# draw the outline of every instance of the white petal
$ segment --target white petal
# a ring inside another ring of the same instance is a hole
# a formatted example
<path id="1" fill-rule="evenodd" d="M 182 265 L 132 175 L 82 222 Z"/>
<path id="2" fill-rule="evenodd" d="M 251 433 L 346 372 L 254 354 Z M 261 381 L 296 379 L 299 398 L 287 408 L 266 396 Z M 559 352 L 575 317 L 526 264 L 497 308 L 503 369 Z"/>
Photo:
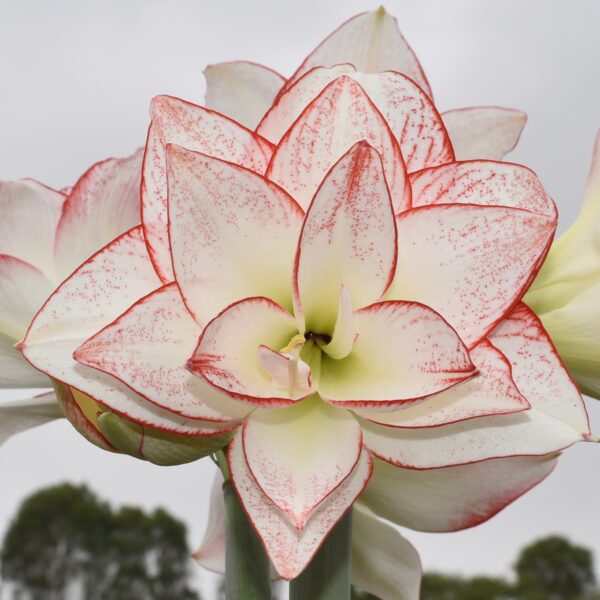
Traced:
<path id="1" fill-rule="evenodd" d="M 466 349 L 452 328 L 437 314 L 429 308 L 415 303 L 393 302 L 381 302 L 354 313 L 354 325 L 357 337 L 350 355 L 338 361 L 324 354 L 322 361 L 319 394 L 329 402 L 350 408 L 399 405 L 446 389 L 472 376 L 476 372 Z"/>
<path id="2" fill-rule="evenodd" d="M 8 254 L 27 262 L 40 269 L 49 277 L 54 278 L 54 245 L 56 228 L 60 215 L 65 196 L 34 181 L 20 181 L 16 182 L 0 182 L 0 246 L 0 254 Z"/>
<path id="3" fill-rule="evenodd" d="M 31 367 L 23 357 L 21 353 L 15 346 L 15 340 L 0 333 L 0 388 L 43 388 L 48 387 L 50 383 L 46 375 Z"/>
<path id="4" fill-rule="evenodd" d="M 422 206 L 398 216 L 398 260 L 395 279 L 386 296 L 393 299 L 417 301 L 429 306 L 441 314 L 457 331 L 463 341 L 470 347 L 474 346 L 518 301 L 531 282 L 552 238 L 556 224 L 554 219 L 519 209 L 502 207 L 453 204 Z"/>
<path id="5" fill-rule="evenodd" d="M 239 432 L 229 444 L 229 464 L 233 482 L 242 503 L 252 523 L 263 542 L 271 561 L 279 575 L 285 579 L 292 579 L 299 575 L 308 564 L 330 531 L 350 507 L 367 484 L 371 471 L 371 463 L 368 452 L 363 450 L 359 460 L 351 474 L 345 480 L 314 512 L 302 530 L 298 530 L 290 521 L 260 490 L 249 469 L 244 455 L 241 437 Z"/>
<path id="6" fill-rule="evenodd" d="M 527 114 L 517 110 L 492 106 L 480 106 L 451 110 L 442 114 L 444 122 L 450 136 L 457 160 L 484 159 L 500 160 L 515 147 L 518 142 L 527 120 Z"/>
<path id="7" fill-rule="evenodd" d="M 14 435 L 65 416 L 64 415 L 56 400 L 54 392 L 49 392 L 30 399 L 7 402 L 0 403 L 0 446 L 9 438 Z"/>
<path id="8" fill-rule="evenodd" d="M 176 284 L 170 284 L 149 294 L 136 303 L 114 321 L 82 344 L 74 353 L 74 357 L 78 362 L 106 373 L 123 382 L 149 401 L 167 410 L 192 419 L 201 419 L 218 422 L 245 416 L 248 412 L 248 407 L 217 391 L 204 380 L 190 373 L 186 367 L 187 361 L 194 351 L 202 330 L 187 311 Z"/>
<path id="9" fill-rule="evenodd" d="M 360 427 L 355 419 L 346 411 L 329 406 L 316 395 L 293 406 L 280 409 L 258 409 L 250 415 L 243 428 L 243 443 L 246 460 L 254 479 L 262 491 L 280 510 L 284 512 L 297 529 L 303 528 L 319 504 L 325 500 L 350 474 L 357 463 L 362 447 L 362 439 Z"/>
<path id="10" fill-rule="evenodd" d="M 352 584 L 362 591 L 372 594 L 381 600 L 418 600 L 421 580 L 421 561 L 416 550 L 393 526 L 378 518 L 359 501 L 354 505 L 352 529 Z"/>
<path id="11" fill-rule="evenodd" d="M 368 73 L 376 73 L 389 70 L 403 73 L 415 81 L 431 96 L 431 90 L 421 67 L 413 51 L 400 32 L 396 19 L 390 15 L 382 7 L 377 10 L 359 14 L 344 23 L 324 40 L 305 60 L 296 72 L 288 81 L 287 85 L 291 85 L 304 73 L 316 66 L 330 67 L 342 63 L 351 63 L 360 71 Z"/>
<path id="12" fill-rule="evenodd" d="M 284 191 L 261 176 L 239 166 L 169 145 L 168 160 L 169 204 L 169 228 L 175 274 L 186 303 L 200 324 L 204 325 L 230 304 L 247 297 L 266 296 L 291 310 L 291 277 L 298 238 L 303 220 L 303 211 Z"/>
<path id="13" fill-rule="evenodd" d="M 61 280 L 67 276 L 77 267 L 94 253 L 120 235 L 140 223 L 140 182 L 143 151 L 139 150 L 127 158 L 111 158 L 95 164 L 82 176 L 71 190 L 63 208 L 56 235 L 55 248 L 58 275 Z"/>
<path id="14" fill-rule="evenodd" d="M 456 531 L 475 526 L 487 520 L 539 483 L 553 471 L 557 461 L 556 455 L 536 457 L 515 457 L 489 460 L 468 465 L 426 470 L 403 469 L 379 460 L 374 460 L 374 472 L 368 485 L 360 500 L 378 515 L 400 525 L 417 530 L 432 532 Z"/>
<path id="15" fill-rule="evenodd" d="M 394 272 L 396 255 L 396 234 L 393 211 L 380 157 L 374 149 L 364 142 L 358 142 L 335 165 L 322 183 L 306 215 L 298 247 L 295 269 L 294 303 L 296 316 L 303 314 L 306 328 L 314 333 L 332 335 L 338 317 L 341 286 L 346 288 L 355 306 L 359 308 L 378 300 L 390 284 Z"/>
<path id="16" fill-rule="evenodd" d="M 283 77 L 271 69 L 255 63 L 244 61 L 234 61 L 209 65 L 204 72 L 206 80 L 206 107 L 214 110 L 232 118 L 249 129 L 254 129 L 272 104 L 285 81 Z"/>
<path id="17" fill-rule="evenodd" d="M 217 113 L 172 97 L 160 96 L 153 99 L 151 107 L 152 119 L 147 140 L 142 173 L 142 219 L 151 257 L 164 283 L 170 282 L 173 278 L 168 236 L 166 152 L 166 146 L 170 143 L 239 164 L 261 173 L 265 170 L 272 153 L 270 144 L 234 121 Z"/>
<path id="18" fill-rule="evenodd" d="M 87 395 L 119 414 L 124 414 L 136 422 L 168 431 L 201 435 L 218 430 L 219 426 L 203 421 L 192 421 L 151 404 L 114 378 L 78 363 L 73 358 L 73 352 L 87 339 L 123 313 L 131 304 L 160 286 L 160 282 L 149 260 L 141 228 L 137 227 L 123 235 L 87 261 L 59 287 L 36 316 L 24 341 L 23 353 L 29 362 L 41 371 Z"/>

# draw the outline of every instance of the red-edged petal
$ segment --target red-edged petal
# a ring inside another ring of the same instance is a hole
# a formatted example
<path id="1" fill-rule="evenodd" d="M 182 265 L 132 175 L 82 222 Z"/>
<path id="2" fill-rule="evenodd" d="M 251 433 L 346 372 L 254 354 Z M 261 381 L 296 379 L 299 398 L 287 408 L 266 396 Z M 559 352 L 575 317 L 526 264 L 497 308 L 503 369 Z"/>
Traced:
<path id="1" fill-rule="evenodd" d="M 348 76 L 341 76 L 327 86 L 305 109 L 281 140 L 273 155 L 267 171 L 267 176 L 287 190 L 302 207 L 307 207 L 324 177 L 333 165 L 356 143 L 363 140 L 370 144 L 381 155 L 385 174 L 396 212 L 404 210 L 410 206 L 410 189 L 407 183 L 407 176 L 399 145 L 384 118 L 359 84 Z"/>
<path id="2" fill-rule="evenodd" d="M 424 73 L 413 51 L 400 32 L 396 19 L 381 8 L 377 10 L 359 14 L 344 23 L 327 37 L 305 60 L 299 68 L 288 81 L 287 86 L 291 85 L 303 74 L 312 68 L 320 66 L 329 67 L 342 63 L 351 63 L 360 71 L 367 73 L 376 73 L 389 70 L 397 71 L 406 75 L 418 83 L 431 98 L 431 90 Z"/>
<path id="3" fill-rule="evenodd" d="M 270 144 L 234 121 L 213 111 L 167 96 L 154 97 L 151 108 L 152 119 L 148 134 L 142 172 L 142 219 L 151 257 L 159 275 L 165 283 L 173 279 L 167 228 L 167 198 L 166 145 L 170 143 L 177 144 L 185 148 L 227 160 L 261 173 L 265 170 L 272 152 Z"/>
<path id="4" fill-rule="evenodd" d="M 140 183 L 143 151 L 139 150 L 128 158 L 108 159 L 95 164 L 75 184 L 63 206 L 61 217 L 57 227 L 54 249 L 56 258 L 58 275 L 62 279 L 67 276 L 88 257 L 117 237 L 140 223 Z"/>
<path id="5" fill-rule="evenodd" d="M 234 427 L 226 423 L 217 424 L 187 419 L 153 405 L 114 378 L 76 362 L 72 353 L 87 339 L 122 314 L 130 305 L 160 286 L 160 282 L 148 257 L 141 227 L 138 227 L 126 233 L 91 257 L 58 288 L 39 311 L 31 325 L 22 346 L 23 355 L 37 369 L 89 396 L 114 411 L 139 423 L 163 430 L 194 435 L 205 435 Z"/>
<path id="6" fill-rule="evenodd" d="M 522 302 L 509 314 L 489 336 L 490 341 L 510 360 L 514 380 L 517 386 L 533 407 L 569 425 L 586 435 L 590 433 L 588 417 L 584 402 L 555 348 L 537 316 Z"/>
<path id="7" fill-rule="evenodd" d="M 258 409 L 249 416 L 243 428 L 243 444 L 246 461 L 254 479 L 262 491 L 280 510 L 284 512 L 297 529 L 302 529 L 318 505 L 326 499 L 349 475 L 357 463 L 362 447 L 361 427 L 349 412 L 329 406 L 316 395 L 290 407 L 279 409 Z"/>
<path id="8" fill-rule="evenodd" d="M 354 321 L 357 337 L 350 355 L 344 359 L 336 360 L 324 355 L 322 359 L 319 394 L 330 403 L 347 407 L 388 406 L 405 403 L 446 389 L 474 375 L 476 371 L 469 358 L 468 352 L 454 330 L 434 311 L 420 304 L 404 302 L 381 302 L 355 312 Z"/>
<path id="9" fill-rule="evenodd" d="M 511 414 L 526 410 L 531 406 L 519 391 L 512 379 L 510 362 L 491 344 L 485 339 L 469 353 L 478 371 L 476 376 L 449 389 L 412 406 L 395 412 L 370 412 L 361 410 L 357 411 L 361 416 L 373 422 L 395 427 L 408 428 L 433 427 L 488 415 Z"/>
<path id="10" fill-rule="evenodd" d="M 305 390 L 297 389 L 284 389 L 276 386 L 270 374 L 261 364 L 259 358 L 259 347 L 264 346 L 277 351 L 285 348 L 298 332 L 294 317 L 282 307 L 268 298 L 258 297 L 243 300 L 232 305 L 226 309 L 206 326 L 195 351 L 188 363 L 189 368 L 217 388 L 236 398 L 263 406 L 270 406 L 290 404 L 311 394 Z"/>
<path id="11" fill-rule="evenodd" d="M 33 180 L 0 182 L 0 253 L 13 256 L 31 264 L 40 269 L 48 276 L 54 279 L 54 246 L 55 234 L 65 196 Z"/>
<path id="12" fill-rule="evenodd" d="M 267 296 L 291 310 L 292 301 L 291 276 L 298 239 L 303 219 L 303 211 L 282 189 L 257 174 L 236 165 L 170 145 L 168 155 L 169 209 L 169 229 L 175 275 L 185 301 L 199 323 L 205 324 L 231 303 L 240 299 L 255 296 Z"/>
<path id="13" fill-rule="evenodd" d="M 398 531 L 395 527 L 374 515 L 359 499 L 353 506 L 352 537 L 352 585 L 362 592 L 366 592 L 381 600 L 414 600 L 419 597 L 419 590 L 421 583 L 422 568 L 419 556 L 415 549 Z"/>
<path id="14" fill-rule="evenodd" d="M 111 375 L 154 404 L 185 417 L 213 421 L 228 421 L 227 417 L 236 418 L 245 416 L 248 412 L 248 407 L 217 391 L 204 380 L 193 375 L 186 367 L 187 360 L 196 346 L 201 330 L 185 307 L 175 284 L 170 284 L 152 292 L 137 302 L 113 322 L 87 340 L 75 351 L 74 356 L 78 362 Z"/>
<path id="15" fill-rule="evenodd" d="M 372 74 L 357 72 L 352 65 L 345 64 L 329 68 L 317 67 L 306 73 L 291 87 L 283 93 L 258 126 L 257 132 L 270 141 L 277 144 L 304 109 L 330 82 L 342 75 L 346 75 L 359 83 L 385 119 L 400 145 L 407 169 L 410 172 L 455 160 L 454 153 L 441 116 L 427 95 L 410 79 L 398 72 L 373 73 Z"/>
<path id="16" fill-rule="evenodd" d="M 527 120 L 527 115 L 519 110 L 493 106 L 478 106 L 447 111 L 442 114 L 445 126 L 452 142 L 457 160 L 484 159 L 500 160 L 516 147 Z"/>
<path id="17" fill-rule="evenodd" d="M 520 209 L 488 206 L 444 204 L 417 208 L 400 215 L 397 220 L 399 249 L 395 279 L 387 293 L 388 298 L 422 302 L 440 313 L 457 331 L 464 342 L 471 348 L 508 313 L 525 292 L 536 273 L 551 241 L 555 228 L 555 220 Z"/>
<path id="18" fill-rule="evenodd" d="M 553 219 L 558 218 L 555 204 L 547 194 L 536 174 L 526 167 L 517 164 L 478 160 L 452 163 L 414 173 L 410 177 L 413 193 L 413 207 L 437 204 L 469 204 L 518 208 L 543 215 Z"/>
<path id="19" fill-rule="evenodd" d="M 270 68 L 254 63 L 246 61 L 233 61 L 209 65 L 204 72 L 206 80 L 206 107 L 214 110 L 232 118 L 239 123 L 250 129 L 254 129 L 272 104 L 285 82 L 284 77 Z"/>
<path id="20" fill-rule="evenodd" d="M 295 578 L 303 571 L 331 530 L 348 510 L 367 484 L 372 468 L 369 453 L 363 450 L 357 463 L 349 476 L 318 506 L 302 529 L 298 530 L 281 510 L 263 494 L 251 473 L 244 455 L 241 433 L 238 433 L 229 444 L 228 459 L 232 480 L 245 510 L 264 545 L 273 565 L 280 576 L 287 580 Z"/>
<path id="21" fill-rule="evenodd" d="M 457 531 L 475 526 L 487 520 L 546 478 L 555 467 L 558 458 L 554 455 L 538 457 L 516 457 L 490 460 L 473 464 L 440 469 L 422 470 L 403 469 L 379 460 L 374 460 L 373 475 L 361 498 L 362 502 L 378 515 L 395 523 L 412 529 L 430 532 L 442 532 Z"/>
<path id="22" fill-rule="evenodd" d="M 313 332 L 332 334 L 337 321 L 341 286 L 345 287 L 355 307 L 368 305 L 380 298 L 390 284 L 395 269 L 396 253 L 396 231 L 392 207 L 380 157 L 374 149 L 364 142 L 359 142 L 332 168 L 318 190 L 306 216 L 299 241 L 294 278 L 294 301 L 296 316 L 303 314 L 307 329 Z"/>

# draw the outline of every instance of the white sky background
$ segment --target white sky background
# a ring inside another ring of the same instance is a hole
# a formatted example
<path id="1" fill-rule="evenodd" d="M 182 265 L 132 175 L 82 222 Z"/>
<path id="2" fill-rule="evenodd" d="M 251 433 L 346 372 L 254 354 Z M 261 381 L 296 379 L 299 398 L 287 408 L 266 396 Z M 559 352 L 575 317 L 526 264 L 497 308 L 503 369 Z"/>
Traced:
<path id="1" fill-rule="evenodd" d="M 92 163 L 109 156 L 127 155 L 144 142 L 148 120 L 148 103 L 152 96 L 166 92 L 201 104 L 203 97 L 203 67 L 210 63 L 241 58 L 267 64 L 289 76 L 313 46 L 347 17 L 379 5 L 371 0 L 302 1 L 262 0 L 52 0 L 0 0 L 0 180 L 31 176 L 57 188 L 72 184 Z M 528 111 L 529 121 L 519 147 L 509 158 L 534 168 L 559 206 L 562 230 L 578 212 L 595 133 L 600 125 L 600 2 L 593 0 L 388 0 L 385 7 L 398 18 L 402 30 L 421 60 L 441 110 L 477 104 L 498 104 Z M 103 452 L 86 443 L 65 423 L 56 423 L 15 438 L 0 450 L 0 536 L 22 498 L 37 488 L 66 480 L 88 482 L 99 494 L 117 503 L 129 502 L 150 508 L 161 504 L 188 523 L 191 543 L 199 543 L 207 516 L 207 500 L 214 466 L 208 459 L 182 467 L 162 468 Z M 558 531 L 591 548 L 600 556 L 600 523 L 598 515 L 600 447 L 590 444 L 570 449 L 551 478 L 488 523 L 467 532 L 455 534 L 407 534 L 420 551 L 426 568 L 458 572 L 507 572 L 518 548 L 539 536 Z M 600 403 L 588 402 L 593 421 L 600 430 Z M 23 397 L 23 392 L 2 393 L 2 399 Z"/>

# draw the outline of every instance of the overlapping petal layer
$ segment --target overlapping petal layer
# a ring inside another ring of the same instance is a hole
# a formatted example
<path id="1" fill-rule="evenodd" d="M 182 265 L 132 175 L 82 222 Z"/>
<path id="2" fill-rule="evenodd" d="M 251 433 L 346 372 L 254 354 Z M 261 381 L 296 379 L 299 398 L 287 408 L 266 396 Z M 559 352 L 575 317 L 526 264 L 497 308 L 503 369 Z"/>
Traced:
<path id="1" fill-rule="evenodd" d="M 167 225 L 167 178 L 166 145 L 177 144 L 188 149 L 233 162 L 261 173 L 265 170 L 272 152 L 270 144 L 234 121 L 210 110 L 167 96 L 159 96 L 153 100 L 151 109 L 152 119 L 147 140 L 142 172 L 142 218 L 149 251 L 158 274 L 165 283 L 172 281 L 173 277 L 169 247 Z"/>

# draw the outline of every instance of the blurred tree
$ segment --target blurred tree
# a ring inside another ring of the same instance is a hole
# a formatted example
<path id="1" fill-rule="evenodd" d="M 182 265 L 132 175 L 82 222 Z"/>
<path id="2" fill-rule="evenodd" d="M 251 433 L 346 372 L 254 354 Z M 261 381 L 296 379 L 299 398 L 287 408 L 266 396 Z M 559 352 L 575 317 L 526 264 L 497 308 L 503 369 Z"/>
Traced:
<path id="1" fill-rule="evenodd" d="M 160 508 L 150 515 L 138 509 L 126 507 L 114 512 L 85 487 L 64 484 L 39 491 L 24 501 L 6 533 L 1 554 L 1 571 L 3 580 L 12 583 L 15 600 L 62 600 L 66 598 L 95 600 L 199 600 L 198 594 L 189 588 L 189 551 L 186 541 L 184 525 Z"/>
<path id="2" fill-rule="evenodd" d="M 528 546 L 522 550 L 514 567 L 517 577 L 517 589 L 522 600 L 580 600 L 593 597 L 595 582 L 595 577 L 593 563 L 593 555 L 588 549 L 571 544 L 567 539 L 559 536 L 552 536 L 540 540 Z"/>

